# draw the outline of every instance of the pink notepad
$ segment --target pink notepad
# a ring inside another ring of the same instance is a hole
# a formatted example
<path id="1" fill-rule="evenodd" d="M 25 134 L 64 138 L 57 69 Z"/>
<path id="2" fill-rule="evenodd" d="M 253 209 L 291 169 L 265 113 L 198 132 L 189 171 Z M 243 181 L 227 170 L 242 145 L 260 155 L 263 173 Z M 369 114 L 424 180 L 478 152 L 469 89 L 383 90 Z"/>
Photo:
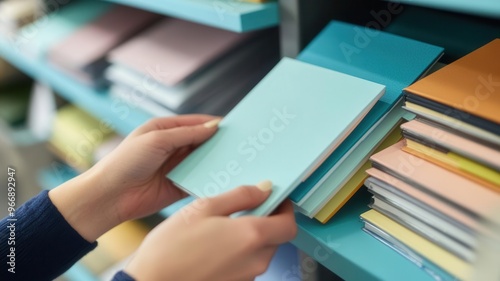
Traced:
<path id="1" fill-rule="evenodd" d="M 461 223 L 471 229 L 475 230 L 479 230 L 479 221 L 474 219 L 460 211 L 452 207 L 441 200 L 417 188 L 415 188 L 408 184 L 390 175 L 379 170 L 374 168 L 369 168 L 371 169 L 366 170 L 367 174 L 379 180 L 389 184 L 394 187 L 413 198 L 438 211 L 450 218 Z"/>
<path id="2" fill-rule="evenodd" d="M 109 51 L 129 38 L 160 19 L 160 15 L 129 7 L 116 5 L 111 9 L 100 17 L 80 29 L 51 48 L 49 52 L 49 59 L 55 64 L 72 69 L 78 69 L 89 65 L 105 57 Z"/>
<path id="3" fill-rule="evenodd" d="M 456 174 L 401 150 L 404 145 L 402 140 L 396 144 L 370 157 L 370 159 L 378 169 L 380 165 L 383 171 L 403 179 L 403 181 L 413 186 L 417 186 L 428 193 L 436 195 L 468 210 L 481 217 L 488 217 L 497 206 L 500 206 L 500 194 L 493 191 Z"/>
<path id="4" fill-rule="evenodd" d="M 111 52 L 109 58 L 112 63 L 121 64 L 131 69 L 138 71 L 144 75 L 168 86 L 174 85 L 184 80 L 217 58 L 221 56 L 251 36 L 247 33 L 237 33 L 172 18 L 166 18 L 152 27 Z"/>
<path id="5" fill-rule="evenodd" d="M 500 151 L 458 135 L 454 134 L 442 129 L 414 120 L 413 120 L 402 125 L 401 129 L 429 142 L 437 144 L 465 157 L 475 160 L 489 166 L 495 167 L 496 169 L 500 169 Z"/>

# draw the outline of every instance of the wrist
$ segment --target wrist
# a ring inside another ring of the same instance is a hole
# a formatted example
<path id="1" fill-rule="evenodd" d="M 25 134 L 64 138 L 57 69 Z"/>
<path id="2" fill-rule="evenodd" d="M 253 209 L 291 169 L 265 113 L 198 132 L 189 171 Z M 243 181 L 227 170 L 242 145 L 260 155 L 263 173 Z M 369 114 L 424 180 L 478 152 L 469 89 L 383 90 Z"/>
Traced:
<path id="1" fill-rule="evenodd" d="M 70 225 L 85 239 L 89 242 L 93 242 L 103 234 L 115 226 L 121 223 L 114 209 L 114 196 L 107 194 L 106 189 L 99 184 L 99 178 L 98 174 L 90 170 L 50 191 L 49 196 L 52 202 Z"/>

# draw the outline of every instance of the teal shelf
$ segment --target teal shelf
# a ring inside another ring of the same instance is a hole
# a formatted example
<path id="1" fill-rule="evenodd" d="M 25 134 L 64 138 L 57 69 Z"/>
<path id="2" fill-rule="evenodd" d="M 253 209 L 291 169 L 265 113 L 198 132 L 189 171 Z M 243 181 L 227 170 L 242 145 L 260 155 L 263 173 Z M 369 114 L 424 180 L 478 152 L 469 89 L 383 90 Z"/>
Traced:
<path id="1" fill-rule="evenodd" d="M 100 279 L 93 275 L 83 264 L 77 263 L 76 263 L 69 269 L 64 274 L 64 275 L 68 280 L 73 281 L 99 281 Z"/>
<path id="2" fill-rule="evenodd" d="M 345 280 L 351 280 L 420 281 L 434 280 L 432 276 L 401 255 L 362 230 L 363 224 L 358 216 L 368 209 L 367 205 L 370 201 L 370 194 L 363 188 L 326 224 L 322 224 L 315 220 L 310 219 L 300 214 L 295 214 L 299 229 L 297 237 L 292 243 L 314 259 Z"/>
<path id="3" fill-rule="evenodd" d="M 211 26 L 237 32 L 243 32 L 261 29 L 278 25 L 279 19 L 278 3 L 276 2 L 262 4 L 250 3 L 234 0 L 108 0 L 108 1 L 138 8 L 146 10 Z"/>
<path id="4" fill-rule="evenodd" d="M 50 190 L 79 175 L 79 173 L 67 165 L 62 163 L 60 164 L 55 164 L 42 170 L 38 174 L 38 181 L 42 188 L 46 190 Z"/>
<path id="5" fill-rule="evenodd" d="M 176 213 L 176 212 L 182 208 L 195 200 L 195 198 L 191 196 L 190 196 L 176 202 L 165 208 L 159 212 L 163 217 L 167 218 L 171 216 Z"/>
<path id="6" fill-rule="evenodd" d="M 28 58 L 20 52 L 5 39 L 0 38 L 0 56 L 25 73 L 35 79 L 43 83 L 50 85 L 58 94 L 74 104 L 80 107 L 96 117 L 113 126 L 116 131 L 125 136 L 152 116 L 128 104 L 122 102 L 109 96 L 106 91 L 96 91 L 76 81 L 70 77 L 60 72 L 44 61 L 40 61 Z"/>

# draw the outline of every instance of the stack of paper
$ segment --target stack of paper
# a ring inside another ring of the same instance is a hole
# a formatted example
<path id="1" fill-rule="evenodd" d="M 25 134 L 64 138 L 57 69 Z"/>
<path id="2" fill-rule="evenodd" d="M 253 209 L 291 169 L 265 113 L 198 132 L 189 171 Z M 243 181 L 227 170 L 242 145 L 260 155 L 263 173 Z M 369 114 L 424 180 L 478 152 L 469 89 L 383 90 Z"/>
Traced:
<path id="1" fill-rule="evenodd" d="M 366 176 L 365 172 L 369 156 L 377 150 L 396 142 L 398 137 L 387 137 L 401 121 L 402 117 L 411 118 L 401 109 L 402 103 L 402 90 L 421 76 L 438 60 L 442 53 L 442 48 L 386 33 L 379 31 L 371 31 L 366 28 L 346 23 L 333 21 L 310 43 L 298 57 L 300 60 L 335 70 L 386 85 L 386 92 L 359 124 L 312 174 L 304 181 L 298 187 L 290 196 L 299 211 L 310 217 L 326 223 L 358 189 Z M 377 36 L 372 36 L 372 32 L 376 32 Z"/>
<path id="2" fill-rule="evenodd" d="M 104 1 L 71 1 L 71 2 L 59 8 L 56 12 L 50 13 L 27 25 L 20 29 L 14 40 L 15 46 L 26 55 L 36 59 L 45 59 L 48 51 L 52 46 L 69 36 L 88 23 L 97 18 L 107 11 L 113 6 L 109 3 Z"/>
<path id="3" fill-rule="evenodd" d="M 0 2 L 0 34 L 9 37 L 13 35 L 18 29 L 31 22 L 35 20 L 38 16 L 42 14 L 43 5 L 43 1 L 39 0 L 5 0 Z"/>
<path id="4" fill-rule="evenodd" d="M 103 273 L 112 266 L 120 263 L 125 260 L 129 260 L 131 255 L 136 251 L 150 230 L 150 227 L 142 222 L 138 221 L 127 221 L 115 227 L 97 239 L 99 246 L 90 253 L 83 257 L 81 261 L 94 276 L 98 276 Z"/>
<path id="5" fill-rule="evenodd" d="M 219 114 L 224 114 L 250 90 L 269 70 L 277 61 L 278 55 L 275 29 L 257 33 L 236 33 L 173 18 L 166 18 L 111 52 L 109 58 L 112 64 L 106 71 L 106 76 L 112 83 L 111 92 L 114 96 L 139 106 L 155 115 L 165 116 L 169 115 L 196 112 Z"/>
<path id="6" fill-rule="evenodd" d="M 58 67 L 87 85 L 94 86 L 99 86 L 104 84 L 103 72 L 108 65 L 106 58 L 108 52 L 137 33 L 141 31 L 162 17 L 159 15 L 130 7 L 117 5 L 113 7 L 99 17 L 85 25 L 51 47 L 48 54 L 49 61 Z"/>
<path id="7" fill-rule="evenodd" d="M 77 170 L 83 171 L 91 167 L 94 163 L 94 153 L 99 146 L 115 135 L 111 128 L 104 123 L 94 118 L 84 111 L 73 105 L 67 105 L 58 110 L 53 122 L 53 129 L 52 135 L 49 140 L 49 147 L 57 156 Z"/>
<path id="8" fill-rule="evenodd" d="M 199 147 L 167 175 L 175 184 L 196 197 L 207 197 L 216 195 L 241 185 L 255 184 L 267 178 L 273 182 L 273 191 L 267 201 L 255 209 L 237 214 L 268 215 L 305 179 L 318 167 L 331 152 L 336 149 L 339 145 L 356 126 L 384 93 L 384 86 L 373 82 L 299 61 L 285 58 L 221 121 L 219 130 L 213 137 Z"/>
<path id="9" fill-rule="evenodd" d="M 460 280 L 473 280 L 473 269 L 478 260 L 481 237 L 500 236 L 493 221 L 500 204 L 500 154 L 499 145 L 500 119 L 498 112 L 500 105 L 500 56 L 500 40 L 497 39 L 462 58 L 440 69 L 406 88 L 406 99 L 405 108 L 417 114 L 417 119 L 401 125 L 404 140 L 372 156 L 372 168 L 367 171 L 370 176 L 364 183 L 373 194 L 372 209 L 361 216 L 365 221 L 365 230 L 400 251 L 435 269 L 435 273 L 441 270 Z"/>

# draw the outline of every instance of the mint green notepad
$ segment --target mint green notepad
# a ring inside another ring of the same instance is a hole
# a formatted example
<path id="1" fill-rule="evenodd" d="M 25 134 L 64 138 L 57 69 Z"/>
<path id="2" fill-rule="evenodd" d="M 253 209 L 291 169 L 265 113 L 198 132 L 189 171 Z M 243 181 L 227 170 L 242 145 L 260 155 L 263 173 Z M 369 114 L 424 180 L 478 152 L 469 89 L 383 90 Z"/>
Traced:
<path id="1" fill-rule="evenodd" d="M 49 48 L 74 32 L 81 27 L 105 13 L 113 4 L 102 1 L 73 1 L 65 5 L 58 6 L 56 10 L 44 16 L 32 23 L 24 27 L 19 31 L 15 41 L 15 45 L 26 54 L 38 59 L 45 57 Z"/>
<path id="2" fill-rule="evenodd" d="M 368 159 L 377 147 L 393 129 L 398 122 L 404 117 L 411 117 L 412 114 L 410 114 L 402 108 L 403 101 L 399 101 L 389 112 L 385 118 L 381 119 L 376 123 L 357 147 L 348 157 L 345 162 L 343 161 L 333 169 L 329 171 L 322 181 L 319 182 L 318 187 L 302 204 L 297 207 L 303 214 L 313 218 L 328 202 L 351 178 L 354 174 Z"/>
<path id="3" fill-rule="evenodd" d="M 386 87 L 379 84 L 284 57 L 269 73 L 222 121 L 218 132 L 191 154 L 172 171 L 167 175 L 175 184 L 196 197 L 211 197 L 242 185 L 255 184 L 267 178 L 273 182 L 273 192 L 266 202 L 254 210 L 239 213 L 238 215 L 248 214 L 262 216 L 267 215 L 278 206 L 324 157 L 342 141 L 383 94 Z"/>

